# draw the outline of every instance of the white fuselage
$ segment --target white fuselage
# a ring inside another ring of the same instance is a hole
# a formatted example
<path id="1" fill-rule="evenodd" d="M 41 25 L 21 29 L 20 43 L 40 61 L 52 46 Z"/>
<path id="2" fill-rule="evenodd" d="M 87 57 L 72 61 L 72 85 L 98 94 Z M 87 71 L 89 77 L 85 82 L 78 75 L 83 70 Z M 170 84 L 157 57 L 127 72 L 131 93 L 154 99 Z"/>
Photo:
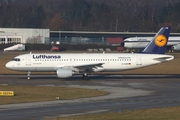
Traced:
<path id="1" fill-rule="evenodd" d="M 148 44 L 153 38 L 154 37 L 131 37 L 133 38 L 128 38 L 124 40 L 124 47 L 127 48 L 145 48 Z M 168 40 L 167 46 L 173 46 L 179 44 L 180 44 L 180 37 L 169 37 L 169 42 Z"/>
<path id="2" fill-rule="evenodd" d="M 66 68 L 71 69 L 77 71 L 75 70 L 83 69 L 84 66 L 86 69 L 92 65 L 92 72 L 103 71 L 119 71 L 133 69 L 143 67 L 160 63 L 168 61 L 174 59 L 174 57 L 170 55 L 152 54 L 133 54 L 129 53 L 125 54 L 115 53 L 100 53 L 102 54 L 96 53 L 90 54 L 86 53 L 88 54 L 28 54 L 20 55 L 16 57 L 11 61 L 6 64 L 6 67 L 12 70 L 25 71 L 55 71 L 60 68 Z M 93 64 L 97 64 L 100 63 L 103 65 L 99 66 L 94 66 L 94 68 L 93 69 Z"/>

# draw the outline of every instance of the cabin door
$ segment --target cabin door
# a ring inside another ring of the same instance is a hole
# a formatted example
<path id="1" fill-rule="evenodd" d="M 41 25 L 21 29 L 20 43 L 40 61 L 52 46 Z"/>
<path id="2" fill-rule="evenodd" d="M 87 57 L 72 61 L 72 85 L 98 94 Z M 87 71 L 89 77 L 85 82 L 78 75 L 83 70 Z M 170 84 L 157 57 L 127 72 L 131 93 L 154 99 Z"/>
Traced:
<path id="1" fill-rule="evenodd" d="M 26 60 L 26 66 L 31 66 L 31 55 L 27 55 Z"/>
<path id="2" fill-rule="evenodd" d="M 139 54 L 136 58 L 137 58 L 136 65 L 142 65 L 142 58 Z"/>

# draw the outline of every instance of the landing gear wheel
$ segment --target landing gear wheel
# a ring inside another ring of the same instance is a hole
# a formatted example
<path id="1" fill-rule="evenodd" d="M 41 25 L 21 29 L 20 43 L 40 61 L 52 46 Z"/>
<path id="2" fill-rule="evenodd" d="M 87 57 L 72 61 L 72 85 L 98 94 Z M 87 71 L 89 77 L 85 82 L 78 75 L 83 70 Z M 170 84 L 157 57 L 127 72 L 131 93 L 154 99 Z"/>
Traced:
<path id="1" fill-rule="evenodd" d="M 27 80 L 30 80 L 30 77 L 28 75 Z"/>
<path id="2" fill-rule="evenodd" d="M 30 80 L 30 72 L 31 74 L 30 70 L 27 75 L 27 80 Z"/>
<path id="3" fill-rule="evenodd" d="M 83 74 L 82 78 L 83 76 L 83 80 L 88 80 L 88 74 Z"/>

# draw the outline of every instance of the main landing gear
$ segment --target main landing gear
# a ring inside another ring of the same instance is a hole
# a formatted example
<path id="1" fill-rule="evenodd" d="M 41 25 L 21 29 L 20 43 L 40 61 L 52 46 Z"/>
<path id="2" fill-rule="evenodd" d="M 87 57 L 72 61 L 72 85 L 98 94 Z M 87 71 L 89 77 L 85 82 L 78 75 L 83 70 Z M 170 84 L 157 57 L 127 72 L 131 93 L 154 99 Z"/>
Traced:
<path id="1" fill-rule="evenodd" d="M 88 80 L 88 74 L 86 73 L 84 73 L 82 77 L 84 81 L 85 80 Z"/>
<path id="2" fill-rule="evenodd" d="M 29 71 L 27 75 L 27 80 L 30 80 L 30 76 L 31 72 Z"/>

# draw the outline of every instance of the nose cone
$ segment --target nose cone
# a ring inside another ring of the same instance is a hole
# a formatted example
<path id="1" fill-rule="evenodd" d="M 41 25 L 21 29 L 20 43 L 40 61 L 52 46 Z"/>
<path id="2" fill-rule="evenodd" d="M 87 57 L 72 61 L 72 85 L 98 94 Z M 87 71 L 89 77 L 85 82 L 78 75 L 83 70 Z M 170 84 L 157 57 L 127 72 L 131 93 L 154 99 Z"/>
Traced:
<path id="1" fill-rule="evenodd" d="M 127 44 L 128 43 L 131 41 L 131 38 L 128 38 L 124 39 L 124 40 L 121 44 L 122 47 L 128 47 L 126 46 Z"/>
<path id="2" fill-rule="evenodd" d="M 124 42 L 128 42 L 131 41 L 132 38 L 128 38 L 124 39 Z"/>
<path id="3" fill-rule="evenodd" d="M 12 65 L 9 61 L 8 64 L 7 62 L 5 66 L 7 67 L 5 68 L 11 69 Z"/>

